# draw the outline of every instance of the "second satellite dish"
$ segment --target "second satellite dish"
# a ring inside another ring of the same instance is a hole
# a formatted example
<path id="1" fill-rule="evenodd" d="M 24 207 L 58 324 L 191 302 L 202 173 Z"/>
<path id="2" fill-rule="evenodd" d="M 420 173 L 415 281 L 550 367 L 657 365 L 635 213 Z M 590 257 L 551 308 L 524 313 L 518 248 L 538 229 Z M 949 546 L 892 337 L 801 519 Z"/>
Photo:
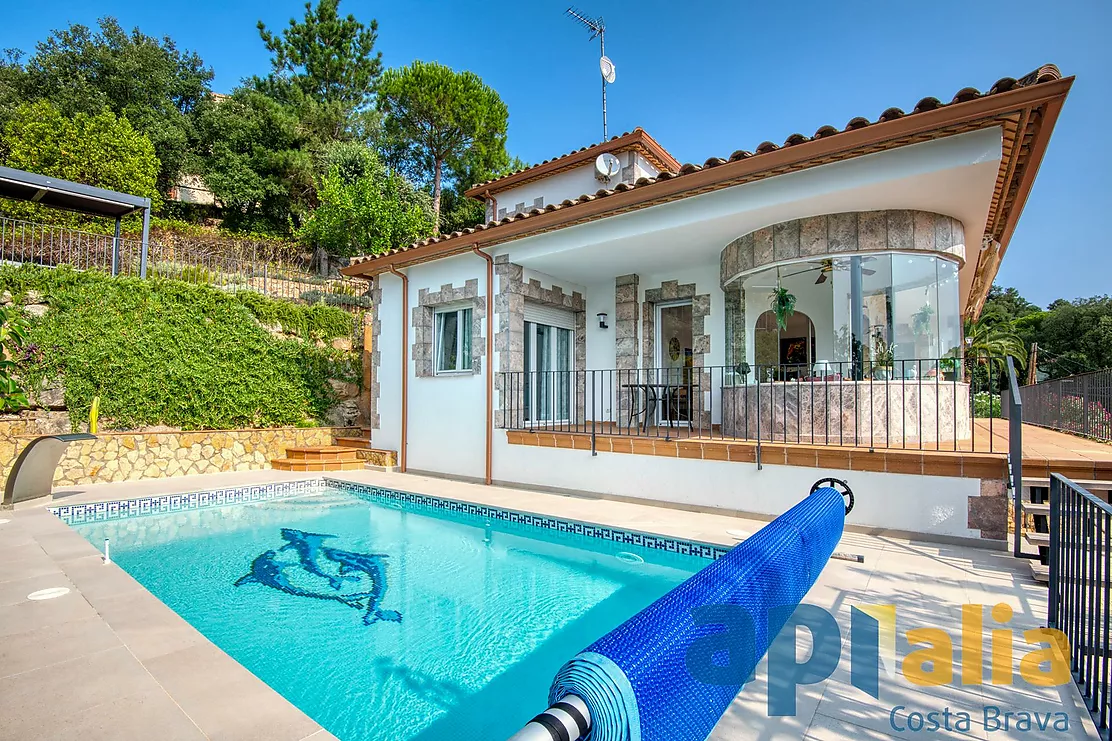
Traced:
<path id="1" fill-rule="evenodd" d="M 616 73 L 615 67 L 612 61 L 606 56 L 602 56 L 600 59 L 600 69 L 603 79 L 608 83 L 612 83 L 615 81 Z"/>
<path id="2" fill-rule="evenodd" d="M 597 176 L 601 179 L 609 179 L 618 174 L 621 168 L 620 161 L 614 154 L 608 153 L 603 153 L 596 158 L 595 165 Z"/>

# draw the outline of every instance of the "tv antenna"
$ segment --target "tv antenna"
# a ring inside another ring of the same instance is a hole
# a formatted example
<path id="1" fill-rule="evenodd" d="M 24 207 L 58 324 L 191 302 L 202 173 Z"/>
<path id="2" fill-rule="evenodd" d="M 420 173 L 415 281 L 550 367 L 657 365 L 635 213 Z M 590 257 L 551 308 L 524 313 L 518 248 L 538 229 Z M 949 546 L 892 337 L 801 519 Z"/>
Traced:
<path id="1" fill-rule="evenodd" d="M 615 67 L 612 61 L 605 55 L 605 24 L 602 17 L 591 18 L 574 8 L 570 6 L 566 12 L 570 17 L 588 29 L 591 33 L 591 40 L 597 37 L 600 39 L 600 70 L 602 78 L 602 106 L 603 142 L 608 139 L 607 126 L 606 85 L 615 81 Z"/>

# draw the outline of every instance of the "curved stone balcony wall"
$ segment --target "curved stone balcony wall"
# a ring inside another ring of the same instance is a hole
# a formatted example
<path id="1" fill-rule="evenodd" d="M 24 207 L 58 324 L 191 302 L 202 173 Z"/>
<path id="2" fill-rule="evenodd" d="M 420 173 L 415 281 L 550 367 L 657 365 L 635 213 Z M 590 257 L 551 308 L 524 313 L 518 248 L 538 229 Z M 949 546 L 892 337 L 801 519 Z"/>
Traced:
<path id="1" fill-rule="evenodd" d="M 784 222 L 749 233 L 728 244 L 721 252 L 721 285 L 723 289 L 738 276 L 761 267 L 789 260 L 830 258 L 847 253 L 896 251 L 905 252 L 918 251 L 939 253 L 956 256 L 962 264 L 965 258 L 964 229 L 960 221 L 949 216 L 917 210 L 890 210 L 843 213 L 810 217 Z"/>
<path id="2" fill-rule="evenodd" d="M 724 386 L 721 391 L 722 416 L 721 429 L 725 436 L 823 445 L 930 446 L 954 449 L 972 436 L 972 422 L 970 414 L 970 385 L 965 382 L 906 384 L 895 381 L 840 381 L 829 382 L 773 383 L 756 385 Z"/>

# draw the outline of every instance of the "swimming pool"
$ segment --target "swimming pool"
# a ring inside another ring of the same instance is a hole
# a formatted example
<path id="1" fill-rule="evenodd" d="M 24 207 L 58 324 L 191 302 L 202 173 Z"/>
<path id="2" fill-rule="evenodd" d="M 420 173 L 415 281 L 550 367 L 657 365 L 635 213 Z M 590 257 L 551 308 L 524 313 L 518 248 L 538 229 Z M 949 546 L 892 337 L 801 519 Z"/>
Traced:
<path id="1" fill-rule="evenodd" d="M 109 538 L 113 560 L 202 633 L 342 741 L 492 739 L 507 738 L 544 707 L 551 678 L 567 659 L 706 565 L 723 551 L 710 546 L 359 485 L 323 480 L 281 490 L 262 488 L 161 498 L 157 500 L 57 508 L 55 512 L 98 548 Z"/>

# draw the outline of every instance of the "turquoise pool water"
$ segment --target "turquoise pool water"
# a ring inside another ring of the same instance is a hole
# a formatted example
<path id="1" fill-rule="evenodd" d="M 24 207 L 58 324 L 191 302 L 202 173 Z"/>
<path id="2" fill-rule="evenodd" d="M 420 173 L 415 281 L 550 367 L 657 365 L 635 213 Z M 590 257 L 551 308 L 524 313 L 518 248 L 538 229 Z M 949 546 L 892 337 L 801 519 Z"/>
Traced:
<path id="1" fill-rule="evenodd" d="M 221 648 L 343 741 L 505 739 L 543 709 L 552 676 L 568 658 L 710 562 L 700 558 L 387 500 L 375 495 L 329 486 L 312 495 L 72 525 L 98 548 L 109 537 L 113 560 Z"/>

